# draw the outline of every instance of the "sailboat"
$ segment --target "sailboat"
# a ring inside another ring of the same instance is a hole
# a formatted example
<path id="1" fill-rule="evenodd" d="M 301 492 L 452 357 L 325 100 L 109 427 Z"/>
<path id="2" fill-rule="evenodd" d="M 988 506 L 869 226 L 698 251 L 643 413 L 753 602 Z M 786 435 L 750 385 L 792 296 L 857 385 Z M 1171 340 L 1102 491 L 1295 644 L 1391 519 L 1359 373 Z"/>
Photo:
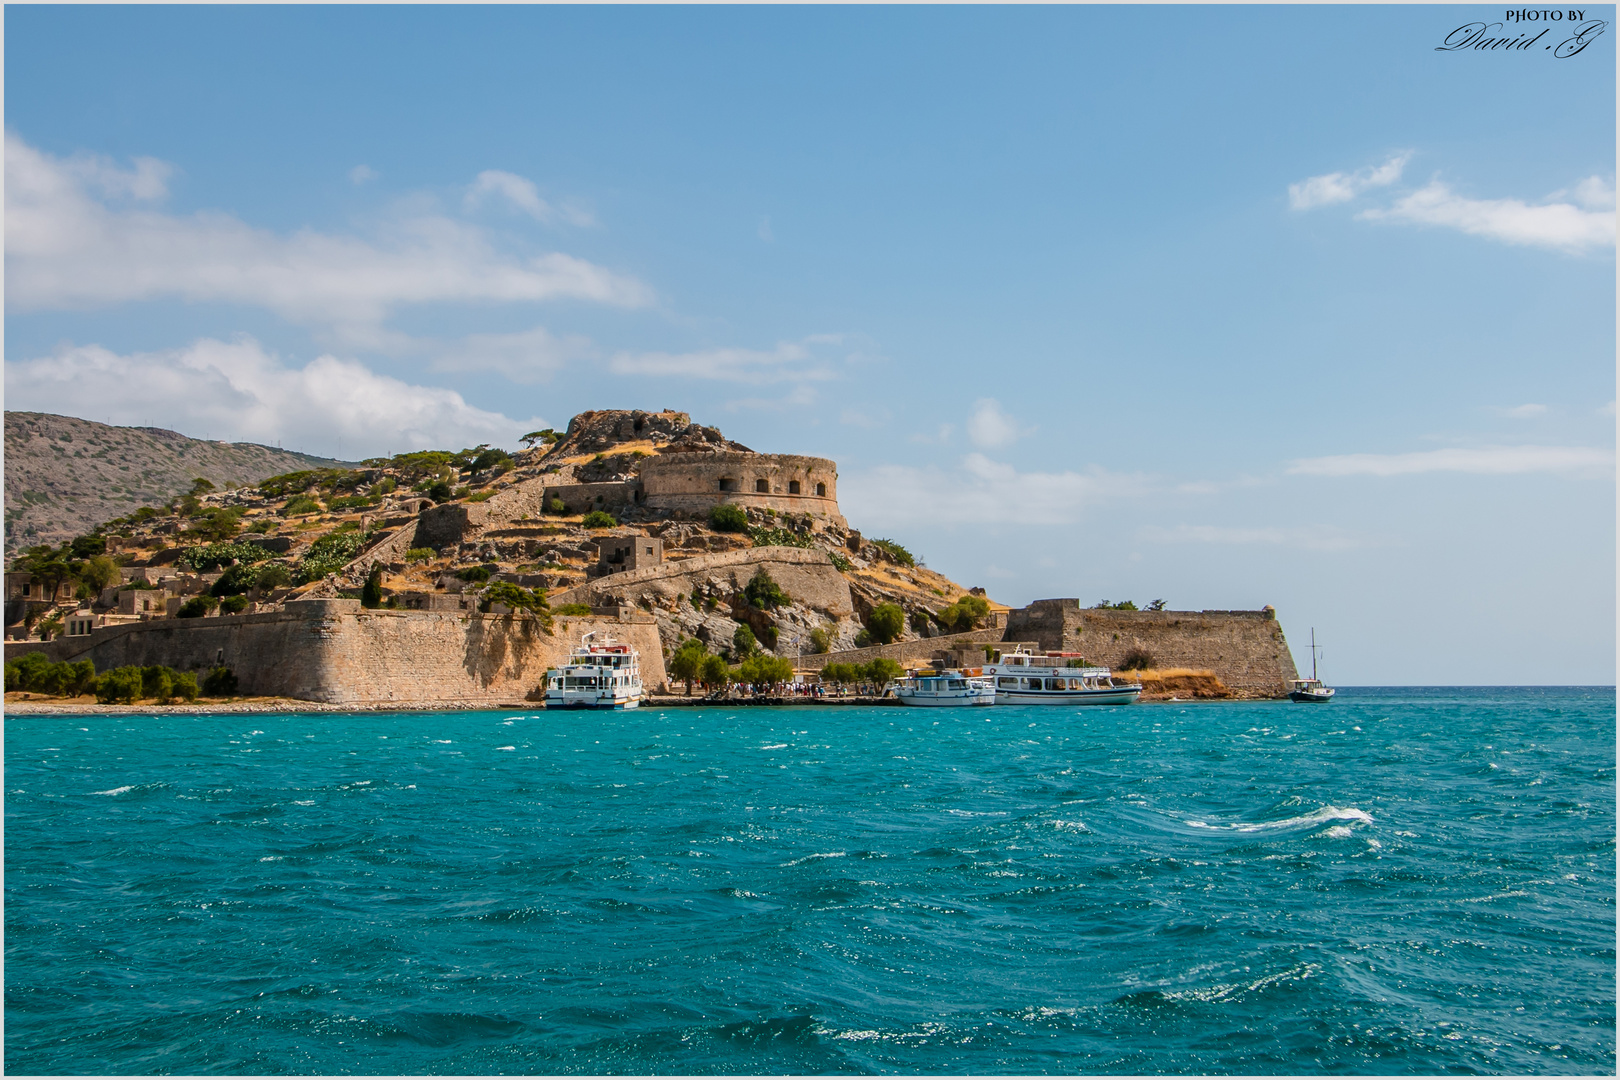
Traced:
<path id="1" fill-rule="evenodd" d="M 1317 669 L 1318 647 L 1314 642 L 1314 626 L 1311 631 L 1312 676 L 1309 680 L 1301 679 L 1293 680 L 1289 696 L 1290 700 L 1297 703 L 1324 703 L 1330 701 L 1335 694 L 1335 690 L 1324 685 L 1318 676 Z"/>

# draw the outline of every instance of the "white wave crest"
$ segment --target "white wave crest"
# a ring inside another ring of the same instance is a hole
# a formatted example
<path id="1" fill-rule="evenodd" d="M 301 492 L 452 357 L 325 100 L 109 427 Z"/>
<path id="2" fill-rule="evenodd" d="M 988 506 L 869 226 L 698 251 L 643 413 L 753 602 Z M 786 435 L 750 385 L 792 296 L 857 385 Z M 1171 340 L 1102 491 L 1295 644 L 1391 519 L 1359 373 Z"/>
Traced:
<path id="1" fill-rule="evenodd" d="M 1266 832 L 1309 827 L 1332 821 L 1350 821 L 1371 824 L 1374 818 L 1358 808 L 1340 808 L 1329 805 L 1307 814 L 1271 822 L 1249 823 L 1239 822 L 1226 825 L 1211 825 L 1203 821 L 1189 820 L 1185 823 L 1195 828 L 1246 833 Z"/>
<path id="2" fill-rule="evenodd" d="M 132 790 L 135 785 L 126 785 L 103 791 L 94 792 L 91 794 L 114 796 L 123 794 Z"/>
<path id="3" fill-rule="evenodd" d="M 812 860 L 838 858 L 847 856 L 847 852 L 840 851 L 825 853 L 815 853 L 781 864 L 784 866 L 794 866 Z"/>

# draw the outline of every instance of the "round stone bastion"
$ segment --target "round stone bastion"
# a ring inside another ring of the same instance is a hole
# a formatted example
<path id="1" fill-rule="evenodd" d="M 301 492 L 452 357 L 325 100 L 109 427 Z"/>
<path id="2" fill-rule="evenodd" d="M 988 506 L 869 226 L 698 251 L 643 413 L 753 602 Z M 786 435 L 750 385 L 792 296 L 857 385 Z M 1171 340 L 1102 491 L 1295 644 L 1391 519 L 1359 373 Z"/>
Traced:
<path id="1" fill-rule="evenodd" d="M 642 491 L 642 505 L 656 509 L 704 513 L 716 505 L 731 504 L 746 508 L 771 509 L 779 513 L 807 513 L 830 520 L 842 528 L 847 524 L 839 512 L 836 495 L 837 463 L 818 457 L 725 451 L 721 452 L 663 454 L 641 460 L 637 474 Z"/>

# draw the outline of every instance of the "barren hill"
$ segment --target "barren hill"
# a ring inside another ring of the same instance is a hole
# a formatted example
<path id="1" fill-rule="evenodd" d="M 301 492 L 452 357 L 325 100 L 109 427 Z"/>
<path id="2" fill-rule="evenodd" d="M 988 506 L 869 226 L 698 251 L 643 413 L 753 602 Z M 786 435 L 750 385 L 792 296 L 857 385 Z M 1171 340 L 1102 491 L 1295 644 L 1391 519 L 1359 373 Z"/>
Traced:
<path id="1" fill-rule="evenodd" d="M 296 470 L 341 465 L 334 461 L 255 444 L 196 440 L 165 429 L 146 427 L 118 427 L 55 414 L 7 411 L 5 415 L 4 460 L 5 549 L 8 554 L 30 545 L 60 542 L 85 533 L 97 525 L 146 505 L 161 505 L 189 488 L 196 477 L 205 477 L 218 486 L 255 483 L 267 477 Z"/>

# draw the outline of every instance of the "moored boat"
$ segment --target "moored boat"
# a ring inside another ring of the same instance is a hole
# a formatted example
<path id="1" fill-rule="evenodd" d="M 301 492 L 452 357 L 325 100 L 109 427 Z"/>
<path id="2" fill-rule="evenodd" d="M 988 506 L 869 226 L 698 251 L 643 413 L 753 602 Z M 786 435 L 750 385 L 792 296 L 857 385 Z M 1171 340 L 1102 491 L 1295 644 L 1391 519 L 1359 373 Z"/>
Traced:
<path id="1" fill-rule="evenodd" d="M 1289 696 L 1290 700 L 1297 703 L 1324 703 L 1331 700 L 1335 693 L 1335 689 L 1326 686 L 1318 677 L 1317 666 L 1318 648 L 1314 640 L 1314 627 L 1311 631 L 1312 674 L 1310 679 L 1297 679 L 1292 681 Z"/>
<path id="2" fill-rule="evenodd" d="M 586 634 L 566 665 L 546 672 L 546 708 L 634 709 L 638 707 L 643 695 L 638 653 L 631 646 L 604 635 L 599 641 L 594 631 Z"/>
<path id="3" fill-rule="evenodd" d="M 1115 680 L 1109 668 L 1086 664 L 1083 657 L 1076 653 L 1050 652 L 1039 654 L 1017 649 L 999 656 L 983 668 L 984 674 L 994 679 L 997 704 L 1082 705 L 1124 705 L 1134 703 L 1142 692 L 1141 684 Z"/>
<path id="4" fill-rule="evenodd" d="M 975 673 L 949 669 L 920 669 L 894 681 L 889 687 L 897 698 L 907 705 L 931 707 L 958 707 L 991 706 L 997 703 L 993 679 L 980 677 Z"/>

